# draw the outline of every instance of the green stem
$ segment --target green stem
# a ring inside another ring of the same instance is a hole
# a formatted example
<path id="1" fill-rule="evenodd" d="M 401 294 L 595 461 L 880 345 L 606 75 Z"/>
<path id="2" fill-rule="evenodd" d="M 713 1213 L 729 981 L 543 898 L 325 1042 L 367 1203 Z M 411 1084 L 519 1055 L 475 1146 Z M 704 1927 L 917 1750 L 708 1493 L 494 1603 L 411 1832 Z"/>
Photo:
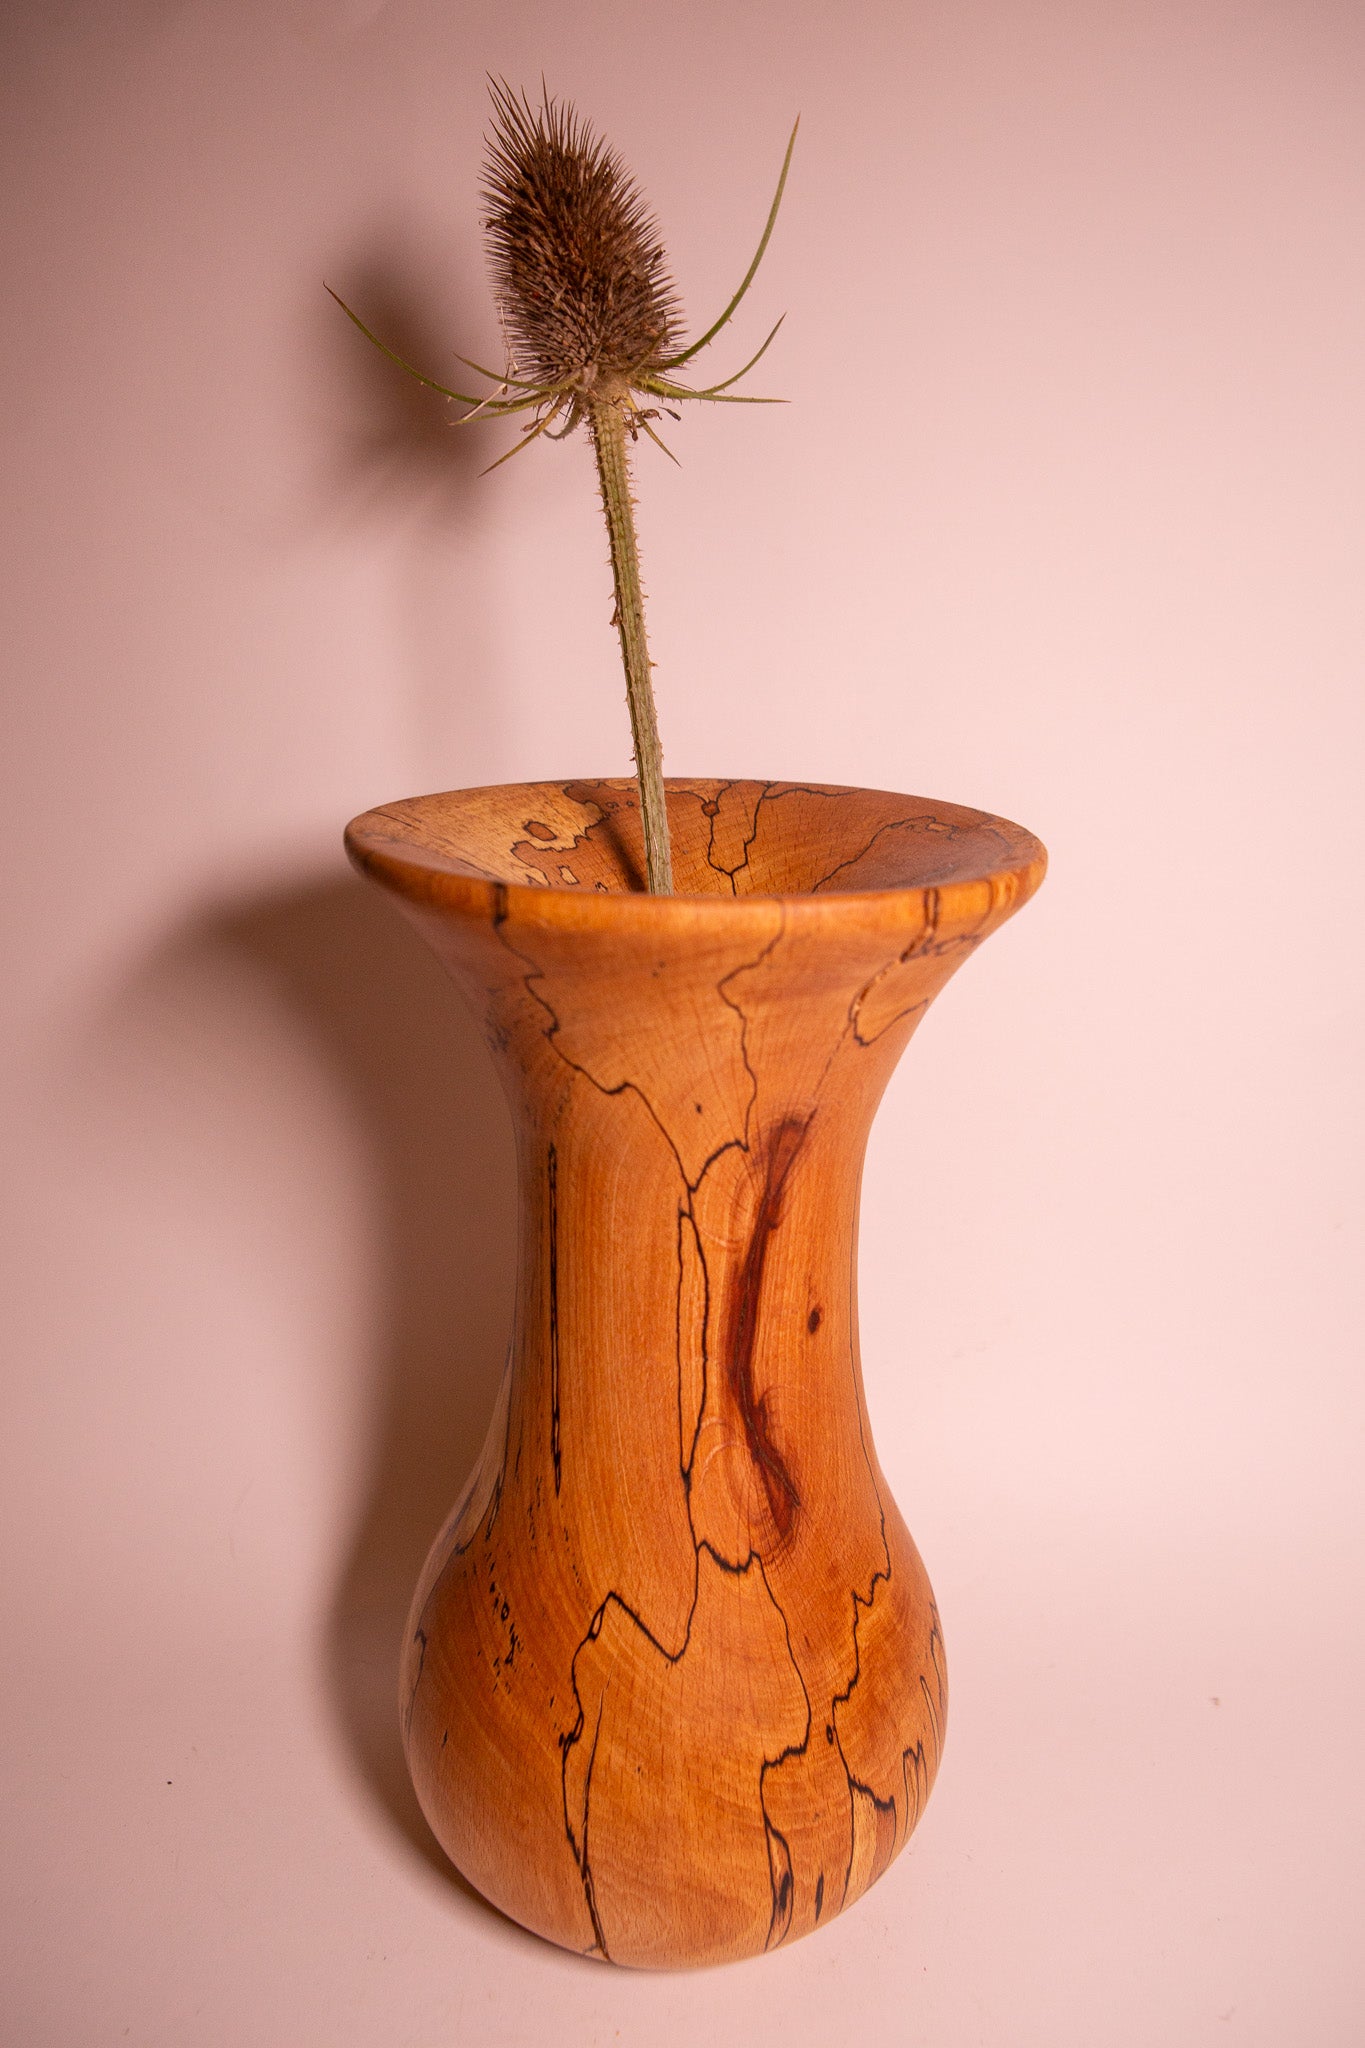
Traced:
<path id="1" fill-rule="evenodd" d="M 647 886 L 652 893 L 672 894 L 671 856 L 662 772 L 662 759 L 653 694 L 627 452 L 625 412 L 620 404 L 608 399 L 594 399 L 587 407 L 609 535 L 618 627 L 626 680 L 645 846 Z"/>

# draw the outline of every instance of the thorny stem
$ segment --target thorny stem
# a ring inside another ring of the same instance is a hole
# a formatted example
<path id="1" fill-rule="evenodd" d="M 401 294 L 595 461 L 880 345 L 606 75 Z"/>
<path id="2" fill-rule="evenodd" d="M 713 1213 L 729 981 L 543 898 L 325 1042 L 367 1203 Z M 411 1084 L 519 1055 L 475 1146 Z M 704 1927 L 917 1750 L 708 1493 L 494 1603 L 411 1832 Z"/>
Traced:
<path id="1" fill-rule="evenodd" d="M 617 623 L 626 679 L 645 846 L 647 887 L 654 894 L 672 894 L 671 854 L 662 773 L 662 751 L 658 733 L 647 639 L 626 441 L 626 412 L 623 403 L 611 398 L 593 398 L 586 403 L 610 541 Z"/>

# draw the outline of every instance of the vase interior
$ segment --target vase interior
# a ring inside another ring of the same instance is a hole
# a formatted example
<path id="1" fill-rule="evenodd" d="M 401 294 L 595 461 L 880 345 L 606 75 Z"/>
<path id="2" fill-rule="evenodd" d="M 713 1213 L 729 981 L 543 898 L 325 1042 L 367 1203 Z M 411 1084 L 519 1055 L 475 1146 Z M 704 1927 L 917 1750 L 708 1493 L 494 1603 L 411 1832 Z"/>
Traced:
<path id="1" fill-rule="evenodd" d="M 670 778 L 666 786 L 676 894 L 698 896 L 785 896 L 915 889 L 978 881 L 1034 860 L 1042 851 L 1031 834 L 1003 819 L 946 802 L 844 786 L 755 781 Z M 614 894 L 645 890 L 643 844 L 635 780 L 620 778 L 506 785 L 429 795 L 386 805 L 357 821 L 351 832 L 359 848 L 400 845 L 423 865 L 499 883 Z"/>

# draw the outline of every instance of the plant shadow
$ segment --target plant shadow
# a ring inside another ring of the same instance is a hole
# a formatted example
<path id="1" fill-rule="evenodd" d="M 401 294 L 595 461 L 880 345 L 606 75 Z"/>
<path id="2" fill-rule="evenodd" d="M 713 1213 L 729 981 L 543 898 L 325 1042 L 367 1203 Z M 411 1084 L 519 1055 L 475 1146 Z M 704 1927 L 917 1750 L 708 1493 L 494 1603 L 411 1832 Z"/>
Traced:
<path id="1" fill-rule="evenodd" d="M 308 509 L 309 523 L 376 523 L 389 528 L 406 514 L 438 528 L 461 524 L 470 511 L 481 472 L 493 458 L 478 421 L 462 432 L 458 424 L 466 408 L 448 400 L 390 359 L 355 327 L 334 299 L 319 292 L 309 314 L 310 353 L 322 353 L 345 415 L 331 423 Z M 410 232 L 392 223 L 340 260 L 327 283 L 385 346 L 426 377 L 485 390 L 485 379 L 461 367 L 452 350 L 472 323 L 459 302 L 447 321 L 436 317 L 424 279 L 432 263 Z"/>

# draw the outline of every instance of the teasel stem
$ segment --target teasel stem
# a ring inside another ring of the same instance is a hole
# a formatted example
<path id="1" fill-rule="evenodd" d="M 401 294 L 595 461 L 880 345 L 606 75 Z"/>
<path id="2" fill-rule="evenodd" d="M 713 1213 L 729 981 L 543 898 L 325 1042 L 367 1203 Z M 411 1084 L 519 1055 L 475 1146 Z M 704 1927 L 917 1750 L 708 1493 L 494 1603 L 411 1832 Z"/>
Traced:
<path id="1" fill-rule="evenodd" d="M 615 615 L 625 672 L 645 847 L 647 887 L 652 894 L 671 894 L 673 889 L 669 833 L 662 773 L 662 751 L 657 727 L 628 461 L 626 403 L 610 398 L 589 398 L 584 405 L 592 437 L 609 536 L 615 595 Z"/>

